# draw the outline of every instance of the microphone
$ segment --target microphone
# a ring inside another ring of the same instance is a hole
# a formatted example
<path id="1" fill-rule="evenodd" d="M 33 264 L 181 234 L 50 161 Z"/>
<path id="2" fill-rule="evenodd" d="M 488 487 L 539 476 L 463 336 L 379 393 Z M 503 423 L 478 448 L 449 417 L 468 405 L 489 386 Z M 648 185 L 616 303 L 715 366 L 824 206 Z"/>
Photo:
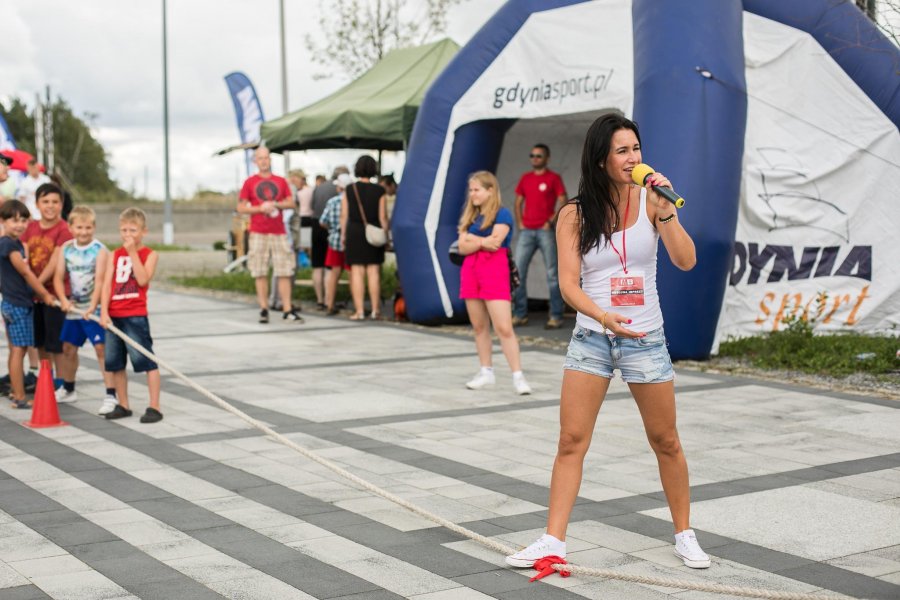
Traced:
<path id="1" fill-rule="evenodd" d="M 632 171 L 632 181 L 638 185 L 644 186 L 646 182 L 647 177 L 656 172 L 649 165 L 641 163 L 635 166 Z M 653 185 L 651 189 L 673 203 L 676 208 L 680 208 L 684 206 L 685 200 L 670 188 Z"/>

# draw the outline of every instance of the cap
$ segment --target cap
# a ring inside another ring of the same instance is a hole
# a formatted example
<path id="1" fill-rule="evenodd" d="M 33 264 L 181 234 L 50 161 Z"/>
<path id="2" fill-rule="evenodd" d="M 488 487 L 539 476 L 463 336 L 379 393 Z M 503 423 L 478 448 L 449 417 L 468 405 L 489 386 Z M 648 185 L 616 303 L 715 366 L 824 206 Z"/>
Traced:
<path id="1" fill-rule="evenodd" d="M 337 179 L 332 182 L 336 186 L 345 188 L 353 183 L 353 178 L 347 173 L 343 173 L 338 175 Z"/>

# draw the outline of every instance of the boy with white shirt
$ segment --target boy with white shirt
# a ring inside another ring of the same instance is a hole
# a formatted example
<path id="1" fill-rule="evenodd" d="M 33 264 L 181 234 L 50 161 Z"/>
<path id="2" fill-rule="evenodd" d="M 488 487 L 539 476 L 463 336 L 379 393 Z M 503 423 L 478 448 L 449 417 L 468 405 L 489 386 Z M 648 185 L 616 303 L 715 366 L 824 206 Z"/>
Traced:
<path id="1" fill-rule="evenodd" d="M 100 293 L 109 255 L 107 248 L 95 236 L 95 213 L 89 206 L 80 205 L 73 207 L 67 222 L 74 238 L 64 243 L 57 254 L 57 265 L 53 277 L 53 285 L 62 309 L 66 314 L 60 337 L 63 344 L 63 353 L 65 360 L 61 362 L 59 375 L 63 380 L 63 386 L 57 393 L 57 402 L 71 402 L 76 400 L 75 379 L 78 366 L 78 351 L 88 339 L 94 347 L 106 387 L 106 394 L 97 413 L 103 415 L 113 411 L 118 403 L 112 375 L 104 369 L 105 357 L 105 331 L 97 322 L 89 319 L 88 315 L 99 316 Z"/>

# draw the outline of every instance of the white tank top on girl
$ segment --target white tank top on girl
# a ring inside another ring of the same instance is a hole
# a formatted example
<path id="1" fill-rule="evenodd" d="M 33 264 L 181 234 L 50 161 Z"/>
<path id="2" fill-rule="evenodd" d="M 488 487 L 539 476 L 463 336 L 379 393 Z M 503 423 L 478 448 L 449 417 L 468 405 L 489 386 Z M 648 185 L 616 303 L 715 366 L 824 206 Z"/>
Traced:
<path id="1" fill-rule="evenodd" d="M 648 332 L 662 327 L 663 321 L 656 284 L 658 233 L 647 216 L 646 203 L 646 189 L 641 187 L 638 218 L 635 224 L 625 231 L 625 244 L 623 244 L 623 232 L 613 232 L 612 237 L 612 246 L 602 238 L 599 245 L 582 257 L 581 275 L 583 291 L 602 309 L 617 313 L 632 319 L 632 323 L 624 326 L 632 331 Z M 612 306 L 611 293 L 612 277 L 643 276 L 643 304 Z M 604 330 L 598 321 L 579 312 L 576 321 L 581 327 L 599 332 Z M 626 258 L 627 274 L 623 270 L 622 258 Z"/>

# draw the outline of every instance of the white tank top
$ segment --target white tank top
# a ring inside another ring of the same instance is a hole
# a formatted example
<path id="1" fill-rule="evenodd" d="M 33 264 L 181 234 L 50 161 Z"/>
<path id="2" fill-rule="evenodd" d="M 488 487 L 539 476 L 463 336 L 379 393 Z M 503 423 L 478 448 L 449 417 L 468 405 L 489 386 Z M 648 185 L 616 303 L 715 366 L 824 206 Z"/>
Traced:
<path id="1" fill-rule="evenodd" d="M 646 188 L 641 188 L 638 220 L 625 233 L 627 267 L 629 275 L 642 275 L 644 279 L 644 304 L 640 306 L 611 306 L 611 277 L 623 274 L 623 266 L 619 255 L 623 253 L 623 232 L 613 232 L 612 242 L 619 254 L 602 237 L 600 244 L 582 257 L 581 274 L 583 291 L 602 309 L 621 314 L 633 320 L 626 327 L 634 331 L 650 332 L 663 326 L 663 321 L 656 284 L 658 233 L 646 215 Z M 604 330 L 598 321 L 579 312 L 576 321 L 581 327 L 599 332 Z"/>

